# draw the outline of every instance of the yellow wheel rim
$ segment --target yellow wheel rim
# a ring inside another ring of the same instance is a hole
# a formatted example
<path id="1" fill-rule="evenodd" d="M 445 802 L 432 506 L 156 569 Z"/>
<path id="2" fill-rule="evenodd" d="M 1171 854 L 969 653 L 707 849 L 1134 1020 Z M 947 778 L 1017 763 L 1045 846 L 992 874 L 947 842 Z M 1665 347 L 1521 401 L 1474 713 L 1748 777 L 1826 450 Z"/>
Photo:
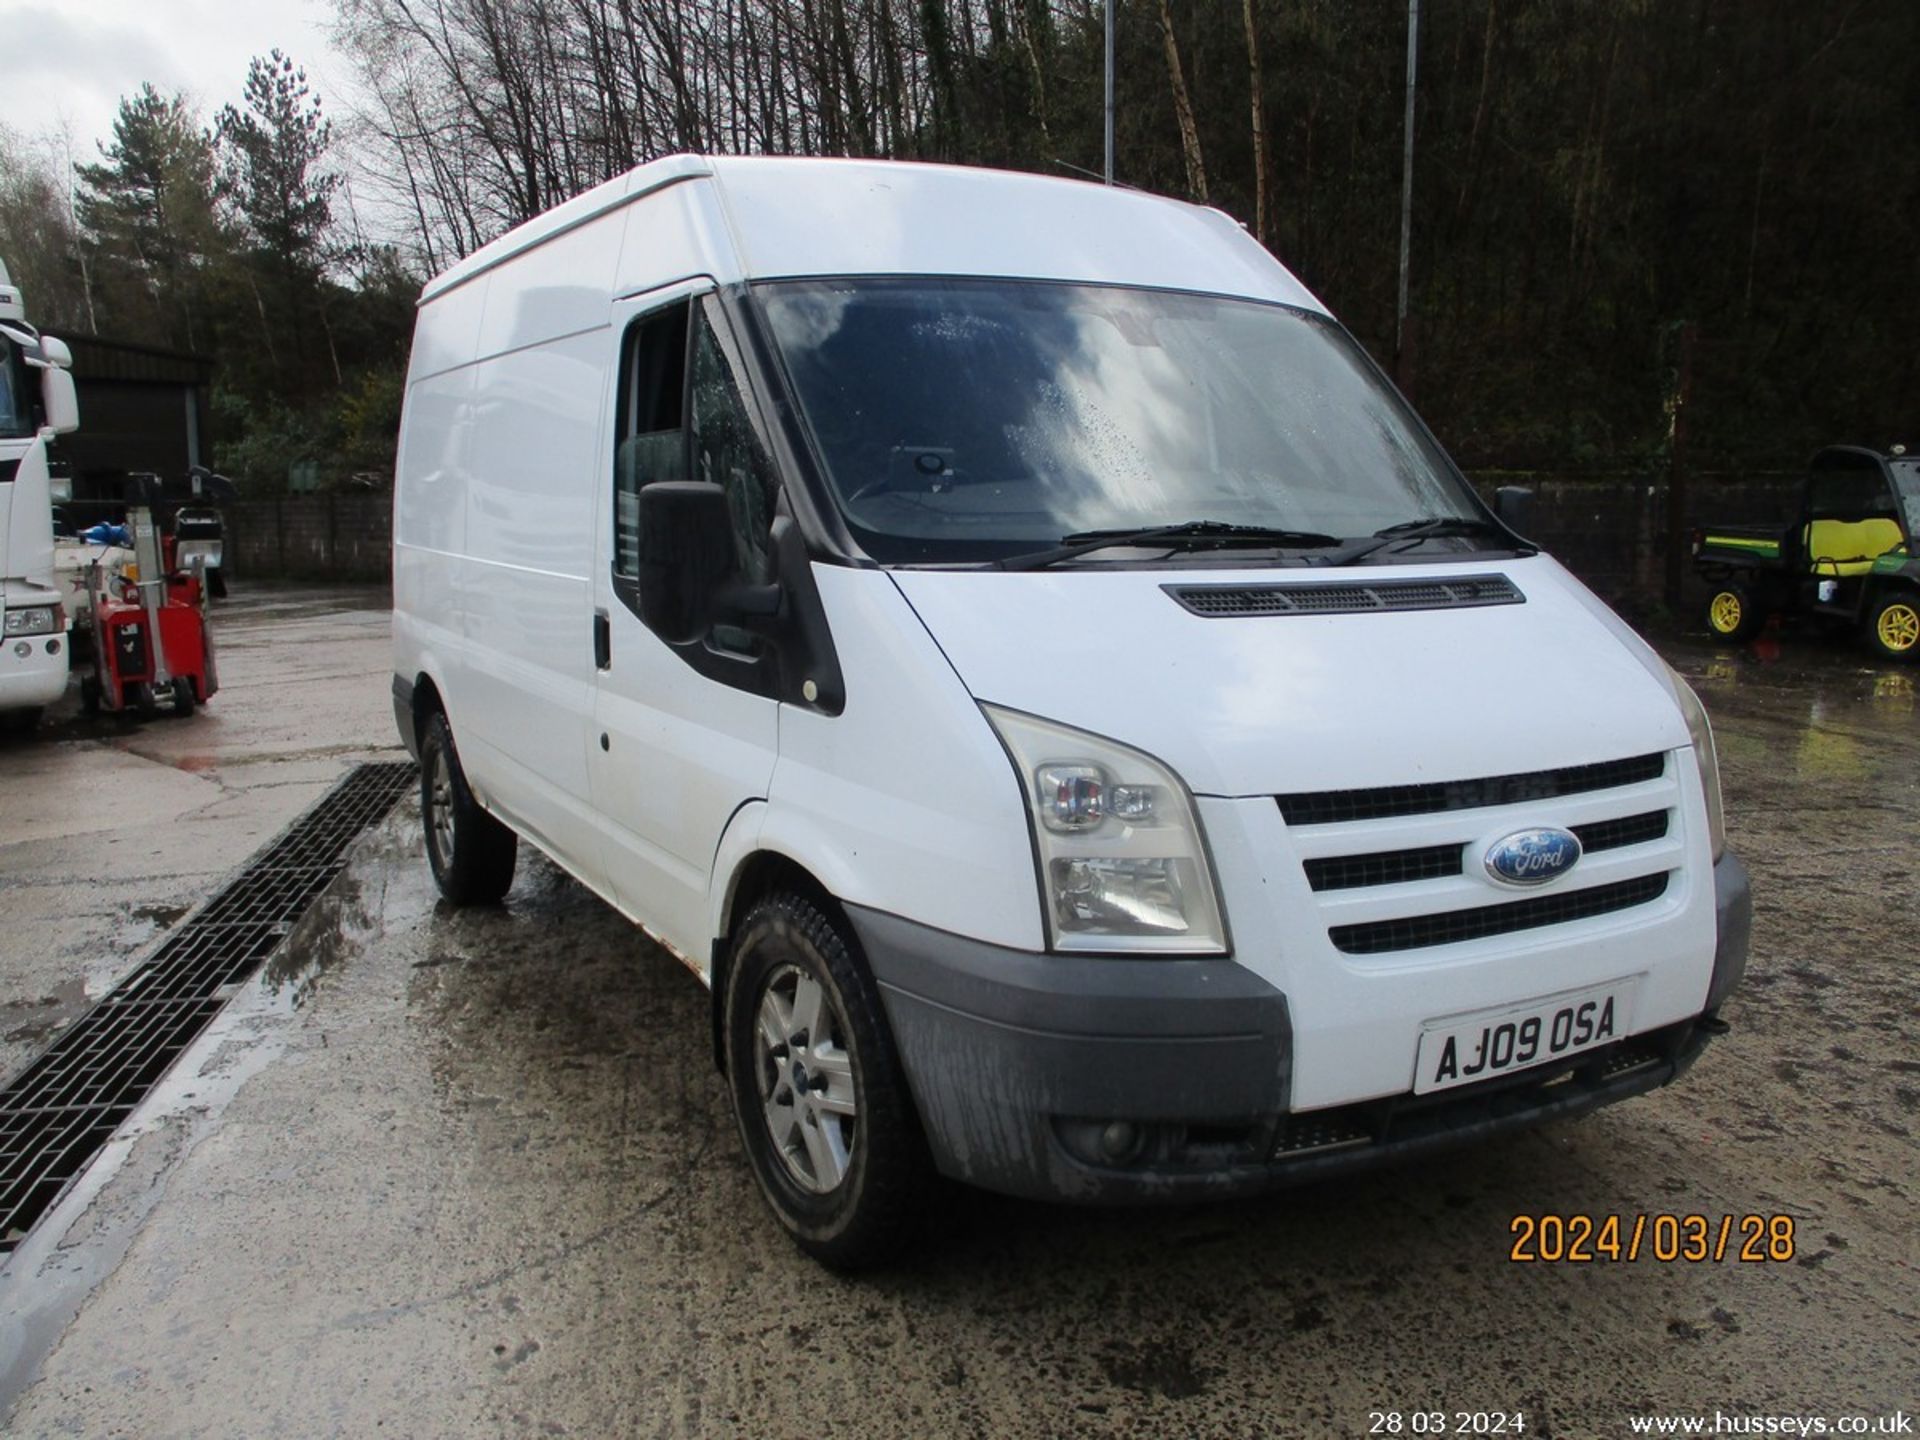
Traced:
<path id="1" fill-rule="evenodd" d="M 1723 634 L 1731 634 L 1737 630 L 1741 622 L 1742 608 L 1740 598 L 1732 592 L 1723 591 L 1713 597 L 1710 607 L 1710 619 L 1714 629 Z"/>
<path id="2" fill-rule="evenodd" d="M 1920 642 L 1920 610 L 1912 604 L 1901 602 L 1890 605 L 1881 612 L 1877 624 L 1878 639 L 1888 651 L 1905 652 L 1914 649 Z"/>

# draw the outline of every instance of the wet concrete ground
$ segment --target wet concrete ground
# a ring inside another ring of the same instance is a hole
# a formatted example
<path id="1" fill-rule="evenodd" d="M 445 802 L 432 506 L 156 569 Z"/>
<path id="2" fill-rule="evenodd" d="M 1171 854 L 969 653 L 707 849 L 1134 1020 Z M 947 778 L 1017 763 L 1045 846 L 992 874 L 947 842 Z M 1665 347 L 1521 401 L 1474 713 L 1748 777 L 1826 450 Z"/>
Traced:
<path id="1" fill-rule="evenodd" d="M 1920 1399 L 1916 989 L 1920 933 L 1911 876 L 1920 803 L 1920 673 L 1798 643 L 1772 664 L 1680 642 L 1668 653 L 1701 687 L 1721 736 L 1732 840 L 1752 867 L 1759 911 L 1749 984 L 1727 1012 L 1734 1028 L 1681 1084 L 1587 1119 L 1376 1176 L 1222 1207 L 1169 1212 L 1082 1212 L 955 1192 L 920 1259 L 878 1279 L 842 1280 L 805 1261 L 775 1230 L 753 1188 L 706 1045 L 706 997 L 692 977 L 549 864 L 526 858 L 504 909 L 455 914 L 435 902 L 409 805 L 378 831 L 259 984 L 224 1015 L 94 1176 L 0 1273 L 0 1329 L 19 1357 L 9 1435 L 1365 1435 L 1372 1410 L 1521 1410 L 1530 1436 L 1623 1435 L 1632 1412 L 1883 1414 Z M 1787 1263 L 1531 1265 L 1507 1260 L 1516 1213 L 1792 1215 L 1797 1255 Z M 259 692 L 260 724 L 286 699 Z M 384 743 L 386 714 L 355 739 Z M 113 911 L 100 943 L 130 934 Z M 17 903 L 0 892 L 0 934 Z"/>
<path id="2" fill-rule="evenodd" d="M 10 1075 L 122 975 L 136 955 L 349 768 L 377 748 L 395 745 L 389 694 L 389 623 L 384 590 L 285 590 L 237 594 L 214 607 L 214 637 L 221 690 L 188 719 L 82 715 L 75 684 L 32 740 L 0 740 L 0 1060 L 0 1076 Z"/>

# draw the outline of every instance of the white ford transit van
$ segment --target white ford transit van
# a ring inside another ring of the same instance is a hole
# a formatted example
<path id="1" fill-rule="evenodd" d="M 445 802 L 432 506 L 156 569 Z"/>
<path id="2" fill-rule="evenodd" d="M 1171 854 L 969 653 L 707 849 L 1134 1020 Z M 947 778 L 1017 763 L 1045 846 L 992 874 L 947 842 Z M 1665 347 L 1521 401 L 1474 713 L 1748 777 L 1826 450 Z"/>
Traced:
<path id="1" fill-rule="evenodd" d="M 1355 342 L 1287 271 L 1221 213 L 1094 184 L 976 170 L 849 161 L 673 157 L 639 168 L 501 237 L 429 284 L 420 304 L 400 443 L 394 541 L 396 720 L 422 766 L 427 855 L 452 902 L 498 901 L 524 838 L 633 919 L 712 987 L 713 1039 L 755 1175 L 780 1222 L 829 1264 L 870 1263 L 900 1243 L 934 1172 L 1010 1193 L 1084 1201 L 1189 1200 L 1299 1181 L 1585 1111 L 1666 1083 L 1697 1058 L 1744 967 L 1751 911 L 1745 872 L 1724 847 L 1714 743 L 1699 702 L 1657 656 L 1576 580 L 1487 509 Z"/>

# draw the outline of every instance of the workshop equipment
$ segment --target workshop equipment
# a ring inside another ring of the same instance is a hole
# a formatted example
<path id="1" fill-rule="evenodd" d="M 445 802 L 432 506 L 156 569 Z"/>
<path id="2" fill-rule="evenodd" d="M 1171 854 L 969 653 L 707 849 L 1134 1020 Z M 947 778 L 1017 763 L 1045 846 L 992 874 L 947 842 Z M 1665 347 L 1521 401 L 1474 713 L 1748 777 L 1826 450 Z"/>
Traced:
<path id="1" fill-rule="evenodd" d="M 131 576 L 107 580 L 98 561 L 89 568 L 88 584 L 93 614 L 93 674 L 82 678 L 82 699 L 88 710 L 157 712 L 165 698 L 177 714 L 186 715 L 219 689 L 207 611 L 204 556 L 190 546 L 188 568 L 180 567 L 173 537 L 162 535 L 154 521 L 152 500 L 158 485 L 157 476 L 139 475 L 129 478 L 138 498 L 128 509 L 127 528 L 131 531 L 135 560 Z"/>

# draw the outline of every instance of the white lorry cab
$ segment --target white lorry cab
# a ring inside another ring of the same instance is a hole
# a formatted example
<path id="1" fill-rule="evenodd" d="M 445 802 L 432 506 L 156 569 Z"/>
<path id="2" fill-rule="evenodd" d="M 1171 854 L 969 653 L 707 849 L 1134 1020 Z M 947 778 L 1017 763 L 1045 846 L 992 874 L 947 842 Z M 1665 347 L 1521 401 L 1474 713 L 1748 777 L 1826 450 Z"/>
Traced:
<path id="1" fill-rule="evenodd" d="M 1358 344 L 1284 268 L 1222 213 L 1119 189 L 1019 174 L 883 162 L 674 157 L 643 166 L 509 233 L 428 284 L 420 303 L 399 449 L 394 552 L 395 715 L 422 767 L 427 856 L 449 900 L 488 903 L 506 893 L 522 838 L 627 914 L 711 986 L 714 1043 L 755 1175 L 779 1221 L 814 1255 L 840 1266 L 873 1262 L 901 1242 L 935 1173 L 1013 1194 L 1092 1202 L 1182 1201 L 1298 1182 L 1592 1109 L 1669 1082 L 1701 1053 L 1745 964 L 1751 908 L 1744 869 L 1725 851 L 1713 737 L 1689 688 L 1588 590 L 1485 506 Z"/>
<path id="2" fill-rule="evenodd" d="M 0 637 L 0 732 L 31 732 L 45 708 L 63 695 L 68 681 L 67 617 L 55 579 L 51 484 L 46 443 L 51 436 L 77 429 L 78 411 L 68 346 L 28 325 L 21 295 L 0 263 L 0 610 L 5 632 Z"/>

